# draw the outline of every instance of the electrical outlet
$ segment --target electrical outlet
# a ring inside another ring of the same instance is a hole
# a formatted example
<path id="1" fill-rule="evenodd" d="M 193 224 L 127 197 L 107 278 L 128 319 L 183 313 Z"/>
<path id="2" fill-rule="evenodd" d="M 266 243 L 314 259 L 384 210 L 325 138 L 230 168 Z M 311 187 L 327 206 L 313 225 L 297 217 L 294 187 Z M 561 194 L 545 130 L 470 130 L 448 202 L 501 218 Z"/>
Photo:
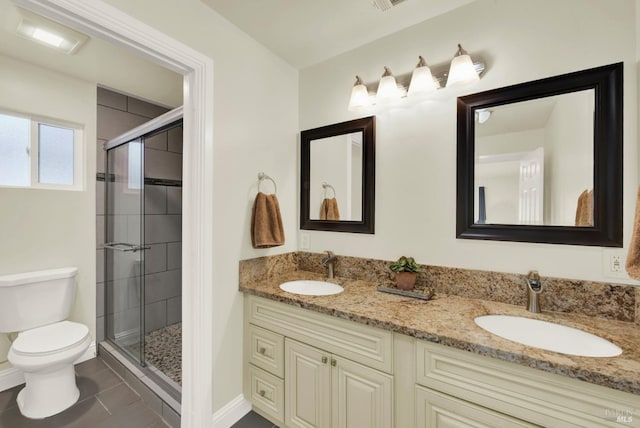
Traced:
<path id="1" fill-rule="evenodd" d="M 619 255 L 611 255 L 610 258 L 610 271 L 618 273 L 623 271 L 622 261 L 622 257 Z"/>
<path id="2" fill-rule="evenodd" d="M 603 276 L 611 278 L 628 278 L 625 267 L 625 258 L 626 254 L 621 250 L 617 249 L 604 249 L 602 256 L 602 264 Z"/>
<path id="3" fill-rule="evenodd" d="M 300 249 L 303 250 L 308 250 L 310 246 L 310 237 L 308 233 L 300 233 Z"/>

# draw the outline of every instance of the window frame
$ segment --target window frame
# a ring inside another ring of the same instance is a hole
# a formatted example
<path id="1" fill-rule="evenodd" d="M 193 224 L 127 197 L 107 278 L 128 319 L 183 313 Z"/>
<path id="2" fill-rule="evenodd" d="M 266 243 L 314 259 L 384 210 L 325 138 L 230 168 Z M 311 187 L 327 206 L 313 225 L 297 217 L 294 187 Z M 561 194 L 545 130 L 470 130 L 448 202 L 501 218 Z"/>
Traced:
<path id="1" fill-rule="evenodd" d="M 29 139 L 28 143 L 29 167 L 29 184 L 25 186 L 0 184 L 0 188 L 38 189 L 51 190 L 64 190 L 81 191 L 85 189 L 84 176 L 85 157 L 84 142 L 84 126 L 77 123 L 36 115 L 22 113 L 0 109 L 0 114 L 13 117 L 25 119 L 29 121 Z M 73 130 L 73 184 L 63 184 L 41 183 L 39 177 L 40 173 L 39 166 L 40 139 L 39 128 L 40 124 L 50 126 Z"/>

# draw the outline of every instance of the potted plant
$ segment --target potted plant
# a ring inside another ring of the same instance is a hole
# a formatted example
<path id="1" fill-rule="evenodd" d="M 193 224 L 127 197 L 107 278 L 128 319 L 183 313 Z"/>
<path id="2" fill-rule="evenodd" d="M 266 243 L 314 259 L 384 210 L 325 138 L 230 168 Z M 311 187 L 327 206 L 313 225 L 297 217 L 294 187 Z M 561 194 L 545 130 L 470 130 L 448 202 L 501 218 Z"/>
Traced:
<path id="1" fill-rule="evenodd" d="M 414 288 L 417 275 L 421 270 L 420 266 L 416 263 L 413 257 L 408 257 L 402 256 L 395 262 L 390 265 L 390 270 L 395 273 L 396 283 L 397 288 L 404 290 L 410 290 Z"/>

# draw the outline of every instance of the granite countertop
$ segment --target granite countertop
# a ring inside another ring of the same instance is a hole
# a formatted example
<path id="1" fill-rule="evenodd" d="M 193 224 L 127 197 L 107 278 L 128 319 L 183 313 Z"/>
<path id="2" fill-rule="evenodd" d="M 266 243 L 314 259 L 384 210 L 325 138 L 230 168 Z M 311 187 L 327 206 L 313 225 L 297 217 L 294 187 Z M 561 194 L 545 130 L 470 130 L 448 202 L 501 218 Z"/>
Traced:
<path id="1" fill-rule="evenodd" d="M 327 280 L 325 275 L 304 271 L 291 271 L 265 279 L 241 282 L 239 291 L 379 328 L 389 330 L 429 341 L 569 377 L 611 388 L 640 395 L 640 330 L 636 324 L 630 322 L 616 321 L 567 313 L 553 312 L 531 313 L 523 307 L 490 301 L 440 294 L 427 301 L 379 292 L 375 289 L 378 284 L 366 281 L 338 278 Z M 607 339 L 618 345 L 624 352 L 618 357 L 597 358 L 573 356 L 534 348 L 503 339 L 484 330 L 475 324 L 474 317 L 489 314 L 514 315 L 554 322 L 580 329 Z M 328 296 L 307 296 L 288 293 L 279 288 L 280 283 L 299 279 L 321 280 L 343 285 L 344 291 L 340 294 Z"/>

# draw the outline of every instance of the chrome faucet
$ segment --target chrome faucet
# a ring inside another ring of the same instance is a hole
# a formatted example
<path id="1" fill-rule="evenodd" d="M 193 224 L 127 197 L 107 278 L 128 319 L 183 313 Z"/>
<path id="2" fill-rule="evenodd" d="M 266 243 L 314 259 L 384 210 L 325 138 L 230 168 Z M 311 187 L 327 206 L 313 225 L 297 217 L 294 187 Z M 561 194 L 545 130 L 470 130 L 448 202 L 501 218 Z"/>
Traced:
<path id="1" fill-rule="evenodd" d="M 539 273 L 536 271 L 530 271 L 527 276 L 526 280 L 528 291 L 528 301 L 527 310 L 534 313 L 540 313 L 539 296 L 542 290 L 542 282 Z"/>
<path id="2" fill-rule="evenodd" d="M 328 266 L 328 278 L 334 278 L 334 269 L 335 261 L 337 260 L 337 256 L 331 251 L 326 250 L 327 256 L 321 259 L 322 266 Z"/>

